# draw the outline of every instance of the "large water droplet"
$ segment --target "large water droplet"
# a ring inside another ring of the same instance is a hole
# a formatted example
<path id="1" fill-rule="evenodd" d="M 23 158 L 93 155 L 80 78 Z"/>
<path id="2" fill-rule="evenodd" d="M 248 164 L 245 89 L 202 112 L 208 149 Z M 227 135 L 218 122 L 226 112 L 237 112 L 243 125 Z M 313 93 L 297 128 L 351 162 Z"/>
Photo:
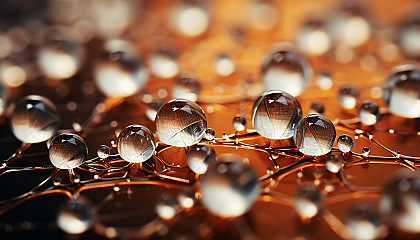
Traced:
<path id="1" fill-rule="evenodd" d="M 136 163 L 143 162 L 147 160 L 154 154 L 156 143 L 153 135 L 149 129 L 141 125 L 134 124 L 128 126 L 119 134 L 118 139 L 118 152 L 123 159 L 127 161 Z"/>

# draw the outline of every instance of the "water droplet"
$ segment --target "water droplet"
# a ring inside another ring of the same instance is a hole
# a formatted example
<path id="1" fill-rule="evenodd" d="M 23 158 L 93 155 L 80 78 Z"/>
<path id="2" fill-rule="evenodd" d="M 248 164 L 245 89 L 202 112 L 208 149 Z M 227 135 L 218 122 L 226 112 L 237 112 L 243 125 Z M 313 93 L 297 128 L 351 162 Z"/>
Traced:
<path id="1" fill-rule="evenodd" d="M 181 98 L 189 100 L 194 102 L 198 100 L 200 90 L 200 86 L 198 81 L 196 79 L 192 74 L 181 74 L 177 79 L 173 87 L 172 94 L 173 98 Z"/>
<path id="2" fill-rule="evenodd" d="M 236 131 L 244 131 L 246 128 L 247 121 L 246 120 L 243 116 L 236 116 L 236 118 L 235 116 L 233 120 L 232 124 L 233 122 L 233 127 L 234 127 Z"/>
<path id="3" fill-rule="evenodd" d="M 210 141 L 214 140 L 215 136 L 215 131 L 213 129 L 209 128 L 207 129 L 206 129 L 204 138 L 209 141 Z"/>
<path id="4" fill-rule="evenodd" d="M 195 195 L 193 191 L 186 189 L 185 189 L 179 193 L 177 197 L 177 199 L 181 207 L 182 207 L 185 209 L 189 209 L 191 208 L 195 205 L 196 201 Z"/>
<path id="5" fill-rule="evenodd" d="M 173 99 L 162 106 L 156 115 L 155 124 L 156 133 L 160 141 L 166 144 L 181 147 L 190 146 L 199 142 L 203 137 L 207 128 L 207 119 L 201 107 L 195 103 L 184 99 Z"/>
<path id="6" fill-rule="evenodd" d="M 337 146 L 340 151 L 344 153 L 350 152 L 353 147 L 354 143 L 353 139 L 348 135 L 346 134 L 342 134 L 337 140 Z"/>
<path id="7" fill-rule="evenodd" d="M 297 124 L 302 117 L 302 111 L 299 102 L 291 95 L 285 92 L 276 90 L 266 92 L 254 102 L 252 110 L 252 123 L 257 132 L 264 137 L 271 139 L 286 139 L 292 137 L 294 133 L 294 130 Z"/>
<path id="8" fill-rule="evenodd" d="M 363 147 L 362 151 L 362 155 L 365 157 L 368 157 L 370 153 L 370 149 L 367 147 Z"/>
<path id="9" fill-rule="evenodd" d="M 420 222 L 420 177 L 418 173 L 409 170 L 397 173 L 391 181 L 390 181 L 384 186 L 382 198 L 380 204 L 380 212 L 389 222 L 389 223 L 404 232 L 420 234 L 420 225 L 417 223 Z"/>
<path id="10" fill-rule="evenodd" d="M 138 92 L 145 83 L 148 78 L 148 73 L 141 61 L 140 57 L 135 54 L 134 48 L 130 43 L 119 40 L 115 40 L 107 43 L 109 50 L 107 56 L 96 64 L 94 72 L 95 78 L 95 82 L 100 90 L 106 95 L 112 97 L 125 97 L 130 96 Z"/>
<path id="11" fill-rule="evenodd" d="M 175 217 L 177 213 L 177 208 L 175 202 L 172 197 L 168 194 L 165 193 L 161 195 L 156 206 L 156 211 L 159 217 L 165 220 L 169 220 Z"/>
<path id="12" fill-rule="evenodd" d="M 227 55 L 225 54 L 220 54 L 216 59 L 214 65 L 214 67 L 217 73 L 222 76 L 228 76 L 232 74 L 235 70 L 235 64 L 231 58 Z"/>
<path id="13" fill-rule="evenodd" d="M 346 109 L 351 109 L 355 108 L 357 104 L 357 100 L 359 96 L 359 91 L 355 88 L 351 86 L 344 86 L 340 88 L 339 93 L 339 102 L 342 107 Z"/>
<path id="14" fill-rule="evenodd" d="M 73 169 L 83 164 L 87 158 L 88 152 L 87 146 L 84 140 L 79 136 L 75 134 L 69 133 L 62 133 L 54 137 L 49 148 L 49 157 L 52 164 L 56 167 L 62 169 Z"/>
<path id="15" fill-rule="evenodd" d="M 98 148 L 97 153 L 98 157 L 102 159 L 108 158 L 110 154 L 110 149 L 109 147 L 105 145 L 102 145 Z"/>
<path id="16" fill-rule="evenodd" d="M 56 176 L 57 177 L 54 177 L 53 181 L 53 185 L 56 186 L 57 186 L 61 185 L 62 179 L 60 177 Z"/>
<path id="17" fill-rule="evenodd" d="M 199 187 L 201 194 L 201 200 L 204 206 L 211 212 L 216 215 L 223 217 L 237 217 L 245 213 L 255 201 L 259 194 L 260 190 L 260 185 L 256 173 L 250 166 L 243 163 L 239 156 L 231 154 L 220 155 L 220 159 L 210 166 L 207 172 L 203 175 L 199 181 Z"/>
<path id="18" fill-rule="evenodd" d="M 311 114 L 312 113 L 319 114 L 323 114 L 325 110 L 324 107 L 324 105 L 320 102 L 313 102 L 310 107 L 309 113 Z"/>
<path id="19" fill-rule="evenodd" d="M 48 77 L 55 79 L 64 79 L 72 77 L 80 68 L 84 54 L 82 46 L 73 38 L 74 34 L 72 30 L 68 28 L 60 26 L 61 27 L 53 27 L 45 30 L 44 41 L 43 45 L 39 49 L 37 62 L 42 72 Z"/>
<path id="20" fill-rule="evenodd" d="M 318 213 L 321 203 L 321 196 L 319 192 L 315 187 L 311 186 L 305 186 L 301 188 L 300 188 L 297 193 L 295 197 L 295 209 L 299 216 L 303 219 L 309 219 L 313 217 Z"/>
<path id="21" fill-rule="evenodd" d="M 324 27 L 322 22 L 318 21 L 307 21 L 302 27 L 299 32 L 297 42 L 300 50 L 307 54 L 316 56 L 324 54 L 330 50 L 331 46 L 331 40 Z"/>
<path id="22" fill-rule="evenodd" d="M 61 229 L 67 233 L 72 234 L 80 234 L 86 231 L 93 226 L 94 210 L 90 204 L 87 199 L 79 197 L 78 199 L 69 201 L 65 204 L 59 209 L 57 223 L 60 229 Z"/>
<path id="23" fill-rule="evenodd" d="M 274 6 L 271 2 L 267 1 L 256 1 L 250 6 L 249 19 L 250 21 L 253 26 L 260 30 L 268 30 L 274 27 L 276 23 L 278 20 L 278 14 L 276 6 Z"/>
<path id="24" fill-rule="evenodd" d="M 381 221 L 378 213 L 372 207 L 368 205 L 362 204 L 363 205 L 358 205 L 352 208 L 347 218 L 345 223 L 349 231 L 351 239 L 380 239 L 388 232 L 382 227 L 381 229 Z"/>
<path id="25" fill-rule="evenodd" d="M 184 35 L 192 37 L 200 35 L 206 31 L 210 23 L 209 16 L 207 10 L 204 5 L 204 1 L 188 1 L 184 0 L 186 1 L 181 1 L 174 7 L 170 21 L 172 27 L 178 32 Z"/>
<path id="26" fill-rule="evenodd" d="M 294 141 L 299 151 L 306 155 L 317 156 L 324 155 L 330 152 L 336 138 L 336 131 L 334 126 L 332 122 L 326 117 L 322 115 L 318 114 L 310 114 L 301 119 L 296 127 L 294 137 Z"/>
<path id="27" fill-rule="evenodd" d="M 420 18 L 417 16 L 411 20 L 403 24 L 400 28 L 398 35 L 399 46 L 406 56 L 413 58 L 416 58 L 420 56 L 420 47 L 418 44 L 418 39 L 420 35 Z"/>
<path id="28" fill-rule="evenodd" d="M 384 88 L 384 99 L 389 108 L 390 112 L 396 115 L 407 118 L 420 118 L 420 69 L 415 65 L 408 64 L 398 66 L 393 69 L 388 76 Z"/>
<path id="29" fill-rule="evenodd" d="M 125 127 L 118 137 L 118 152 L 123 159 L 127 161 L 136 163 L 143 162 L 147 160 L 154 154 L 156 143 L 153 135 L 148 128 L 141 125 L 134 124 Z"/>
<path id="30" fill-rule="evenodd" d="M 15 106 L 11 115 L 11 121 L 10 121 L 12 130 L 16 138 L 23 142 L 30 143 L 36 143 L 45 141 L 52 137 L 58 129 L 59 125 L 59 118 L 57 110 L 54 104 L 46 98 L 35 95 L 30 95 L 20 100 Z"/>
<path id="31" fill-rule="evenodd" d="M 27 74 L 24 68 L 15 63 L 11 61 L 5 60 L 3 60 L 0 64 L 0 80 L 3 86 L 9 87 L 12 88 L 18 87 L 24 84 L 27 78 Z"/>
<path id="32" fill-rule="evenodd" d="M 325 72 L 318 74 L 316 81 L 318 87 L 323 90 L 327 90 L 331 89 L 333 85 L 333 81 L 330 74 Z"/>
<path id="33" fill-rule="evenodd" d="M 379 119 L 380 115 L 379 109 L 376 103 L 371 101 L 365 101 L 359 108 L 359 118 L 363 125 L 372 125 L 376 124 L 377 120 Z"/>
<path id="34" fill-rule="evenodd" d="M 334 152 L 330 152 L 326 157 L 325 161 L 326 161 L 326 169 L 332 173 L 336 173 L 340 171 L 343 167 L 344 165 L 344 161 L 343 156 L 339 153 Z"/>
<path id="35" fill-rule="evenodd" d="M 81 176 L 78 174 L 73 174 L 71 177 L 71 178 L 74 183 L 80 183 L 81 180 Z"/>
<path id="36" fill-rule="evenodd" d="M 216 161 L 216 154 L 212 147 L 209 145 L 204 143 L 200 143 L 192 146 L 188 149 L 187 154 L 187 158 L 188 164 L 191 170 L 196 173 L 200 174 L 204 174 L 206 172 L 209 165 L 210 164 Z"/>
<path id="37" fill-rule="evenodd" d="M 175 54 L 173 52 L 166 50 L 158 50 L 150 57 L 149 61 L 149 65 L 152 73 L 158 77 L 167 79 L 176 76 L 178 73 L 179 69 Z"/>
<path id="38" fill-rule="evenodd" d="M 305 89 L 312 75 L 312 70 L 306 59 L 301 55 L 293 50 L 289 47 L 283 45 L 277 47 L 266 56 L 262 66 L 263 81 L 266 89 L 269 90 L 282 90 L 294 96 L 300 95 Z"/>

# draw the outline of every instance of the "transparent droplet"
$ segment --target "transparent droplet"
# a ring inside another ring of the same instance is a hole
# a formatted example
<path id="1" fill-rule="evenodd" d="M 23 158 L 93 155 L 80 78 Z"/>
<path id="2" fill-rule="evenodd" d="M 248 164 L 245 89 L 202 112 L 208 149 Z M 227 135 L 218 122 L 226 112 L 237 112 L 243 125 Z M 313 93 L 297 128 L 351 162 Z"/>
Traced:
<path id="1" fill-rule="evenodd" d="M 27 74 L 23 67 L 22 67 L 15 63 L 11 61 L 4 61 L 0 63 L 0 80 L 3 86 L 13 88 L 18 87 L 24 84 L 27 78 Z"/>
<path id="2" fill-rule="evenodd" d="M 418 58 L 420 55 L 420 45 L 418 44 L 418 40 L 420 36 L 420 19 L 417 15 L 416 17 L 402 25 L 398 33 L 398 38 L 399 46 L 406 56 L 414 58 Z"/>
<path id="3" fill-rule="evenodd" d="M 166 144 L 181 147 L 190 146 L 199 142 L 203 137 L 207 128 L 207 119 L 201 107 L 195 103 L 185 99 L 173 99 L 162 106 L 156 115 L 155 124 L 156 133 L 160 141 Z"/>
<path id="4" fill-rule="evenodd" d="M 337 140 L 337 146 L 340 151 L 344 153 L 350 152 L 353 147 L 354 143 L 353 138 L 346 134 L 342 134 Z"/>
<path id="5" fill-rule="evenodd" d="M 398 66 L 393 69 L 388 76 L 384 88 L 384 99 L 389 108 L 390 112 L 396 115 L 407 118 L 420 118 L 420 71 L 419 67 L 415 65 L 408 64 Z"/>
<path id="6" fill-rule="evenodd" d="M 306 155 L 317 156 L 324 155 L 330 152 L 332 148 L 336 138 L 336 131 L 334 126 L 332 122 L 326 117 L 322 115 L 318 114 L 311 114 L 306 116 L 300 120 L 295 130 L 294 141 L 299 151 Z"/>
<path id="7" fill-rule="evenodd" d="M 57 186 L 61 185 L 62 179 L 60 177 L 56 176 L 57 177 L 54 177 L 53 181 L 53 185 L 56 186 Z"/>
<path id="8" fill-rule="evenodd" d="M 367 147 L 363 147 L 362 150 L 362 154 L 364 157 L 368 157 L 370 153 L 370 149 Z"/>
<path id="9" fill-rule="evenodd" d="M 98 157 L 102 159 L 105 159 L 109 157 L 110 153 L 110 149 L 109 147 L 105 145 L 102 145 L 98 148 L 97 153 Z"/>
<path id="10" fill-rule="evenodd" d="M 52 137 L 57 132 L 59 125 L 59 116 L 55 105 L 49 100 L 41 96 L 31 95 L 20 100 L 15 106 L 11 115 L 11 119 L 10 121 L 12 130 L 16 138 L 23 142 L 30 143 L 36 143 L 45 141 Z"/>
<path id="11" fill-rule="evenodd" d="M 378 106 L 375 102 L 369 101 L 365 101 L 359 108 L 359 118 L 362 124 L 367 125 L 372 125 L 376 124 L 376 123 L 380 117 L 380 114 Z"/>
<path id="12" fill-rule="evenodd" d="M 282 90 L 294 96 L 300 95 L 305 89 L 312 75 L 312 70 L 306 59 L 301 55 L 286 45 L 277 46 L 266 56 L 262 66 L 262 77 L 266 90 Z"/>
<path id="13" fill-rule="evenodd" d="M 383 194 L 380 203 L 380 212 L 387 220 L 391 224 L 403 232 L 420 234 L 420 225 L 418 224 L 420 221 L 420 177 L 418 172 L 409 171 L 402 171 L 396 174 L 383 188 Z"/>
<path id="14" fill-rule="evenodd" d="M 274 27 L 274 26 L 278 20 L 278 11 L 277 9 L 271 2 L 267 1 L 255 1 L 255 3 L 250 6 L 250 10 L 249 17 L 251 24 L 256 28 L 260 30 L 268 30 Z"/>
<path id="15" fill-rule="evenodd" d="M 86 231 L 93 226 L 95 213 L 93 208 L 87 199 L 79 197 L 78 199 L 74 200 L 70 200 L 65 204 L 60 207 L 58 214 L 57 223 L 60 229 L 70 234 L 80 234 Z"/>
<path id="16" fill-rule="evenodd" d="M 362 9 L 356 5 L 352 4 L 351 6 L 350 4 L 340 8 L 334 15 L 332 13 L 327 25 L 329 31 L 334 41 L 339 42 L 337 43 L 348 45 L 353 47 L 357 47 L 361 45 L 366 43 L 370 38 L 372 30 L 370 24 L 368 20 L 365 16 Z"/>
<path id="17" fill-rule="evenodd" d="M 387 232 L 386 228 L 382 225 L 380 217 L 376 210 L 370 206 L 365 204 L 361 204 L 356 206 L 351 209 L 348 215 L 345 223 L 348 230 L 350 234 L 350 238 L 353 239 L 367 240 L 374 239 L 381 239 Z"/>
<path id="18" fill-rule="evenodd" d="M 71 176 L 71 180 L 75 183 L 80 183 L 81 179 L 81 176 L 78 174 L 74 174 Z"/>
<path id="19" fill-rule="evenodd" d="M 209 141 L 210 141 L 214 140 L 215 136 L 215 131 L 213 129 L 209 128 L 207 129 L 206 129 L 204 138 Z"/>
<path id="20" fill-rule="evenodd" d="M 118 139 L 118 152 L 123 159 L 129 162 L 139 163 L 147 160 L 154 154 L 156 143 L 153 135 L 147 127 L 140 125 L 134 124 L 128 126 L 119 134 Z"/>
<path id="21" fill-rule="evenodd" d="M 53 27 L 46 30 L 43 43 L 38 50 L 38 57 L 37 62 L 41 70 L 47 77 L 55 79 L 66 79 L 72 77 L 79 69 L 83 60 L 84 52 L 81 44 L 73 37 L 74 35 L 73 30 L 62 27 Z"/>
<path id="22" fill-rule="evenodd" d="M 216 161 L 217 157 L 215 152 L 211 146 L 207 144 L 203 143 L 199 143 L 190 147 L 189 148 L 187 152 L 187 158 L 188 164 L 191 170 L 196 173 L 200 174 L 204 174 L 206 172 L 209 165 L 210 164 Z"/>
<path id="23" fill-rule="evenodd" d="M 154 99 L 149 103 L 147 105 L 146 111 L 146 115 L 151 121 L 155 121 L 156 116 L 157 112 L 159 109 L 163 104 L 160 100 Z"/>
<path id="24" fill-rule="evenodd" d="M 303 25 L 298 34 L 297 42 L 300 50 L 307 54 L 316 56 L 324 54 L 330 50 L 331 46 L 331 39 L 323 25 L 323 23 L 319 21 L 308 21 Z"/>
<path id="25" fill-rule="evenodd" d="M 161 195 L 156 206 L 156 211 L 159 217 L 165 220 L 169 220 L 175 217 L 177 213 L 177 209 L 176 204 L 172 197 L 168 194 L 165 193 Z"/>
<path id="26" fill-rule="evenodd" d="M 351 109 L 355 108 L 357 104 L 357 100 L 359 96 L 359 91 L 355 88 L 351 86 L 344 86 L 340 88 L 339 93 L 339 102 L 342 107 L 346 109 Z"/>
<path id="27" fill-rule="evenodd" d="M 257 132 L 264 137 L 271 139 L 286 139 L 292 137 L 294 133 L 294 130 L 297 124 L 302 117 L 302 111 L 299 102 L 291 95 L 285 92 L 276 90 L 266 92 L 254 102 L 252 110 L 252 123 Z"/>
<path id="28" fill-rule="evenodd" d="M 322 202 L 321 196 L 319 192 L 315 187 L 309 186 L 304 186 L 299 189 L 295 196 L 295 209 L 299 216 L 303 219 L 308 219 L 312 218 L 318 214 L 321 204 L 321 200 Z"/>
<path id="29" fill-rule="evenodd" d="M 325 160 L 326 162 L 326 166 L 327 170 L 333 173 L 337 173 L 338 172 L 343 168 L 344 164 L 344 160 L 342 154 L 335 152 L 331 152 L 327 155 L 326 156 Z"/>
<path id="30" fill-rule="evenodd" d="M 323 114 L 325 110 L 324 107 L 324 105 L 320 102 L 313 102 L 310 107 L 309 114 L 314 113 Z"/>
<path id="31" fill-rule="evenodd" d="M 177 75 L 179 70 L 178 63 L 175 55 L 173 52 L 166 50 L 158 50 L 150 57 L 149 61 L 149 65 L 152 73 L 158 77 L 168 79 L 166 78 L 171 78 Z"/>
<path id="32" fill-rule="evenodd" d="M 222 54 L 218 56 L 215 61 L 214 66 L 217 73 L 222 76 L 228 76 L 232 74 L 235 70 L 235 64 L 231 58 L 227 55 L 226 54 Z"/>
<path id="33" fill-rule="evenodd" d="M 323 73 L 318 74 L 316 81 L 317 81 L 317 86 L 322 89 L 324 90 L 328 90 L 332 88 L 333 84 L 333 81 L 330 74 L 325 72 L 321 72 Z"/>
<path id="34" fill-rule="evenodd" d="M 246 120 L 243 116 L 237 116 L 235 117 L 234 118 L 232 124 L 236 131 L 244 131 L 246 128 L 247 121 Z"/>
<path id="35" fill-rule="evenodd" d="M 53 138 L 50 145 L 49 150 L 49 157 L 52 164 L 56 167 L 62 169 L 73 169 L 82 165 L 86 161 L 88 153 L 88 149 L 86 144 L 82 137 L 72 133 L 61 133 Z"/>
<path id="36" fill-rule="evenodd" d="M 227 154 L 220 156 L 220 159 L 210 166 L 207 172 L 203 175 L 199 181 L 199 187 L 201 194 L 201 200 L 204 206 L 213 214 L 223 217 L 237 217 L 245 213 L 255 201 L 259 194 L 260 190 L 260 185 L 255 171 L 248 165 L 244 164 L 239 156 L 231 154 Z"/>
<path id="37" fill-rule="evenodd" d="M 198 100 L 199 93 L 200 91 L 200 87 L 199 83 L 195 77 L 191 74 L 181 74 L 177 79 L 173 87 L 172 94 L 173 98 L 181 98 L 189 100 L 194 102 Z"/>
<path id="38" fill-rule="evenodd" d="M 137 56 L 133 46 L 129 43 L 121 40 L 115 40 L 107 43 L 108 52 L 107 56 L 97 63 L 94 71 L 95 81 L 98 87 L 106 96 L 115 97 L 125 97 L 130 96 L 138 92 L 148 79 L 148 73 L 139 56 Z"/>
<path id="39" fill-rule="evenodd" d="M 174 30 L 184 35 L 193 37 L 200 35 L 206 31 L 210 23 L 209 15 L 203 1 L 191 1 L 183 0 L 178 3 L 173 9 L 172 15 L 170 21 L 170 23 Z"/>
<path id="40" fill-rule="evenodd" d="M 182 207 L 185 209 L 189 209 L 191 208 L 195 205 L 196 201 L 195 195 L 193 191 L 186 189 L 185 189 L 179 193 L 177 197 L 177 199 L 181 207 Z"/>

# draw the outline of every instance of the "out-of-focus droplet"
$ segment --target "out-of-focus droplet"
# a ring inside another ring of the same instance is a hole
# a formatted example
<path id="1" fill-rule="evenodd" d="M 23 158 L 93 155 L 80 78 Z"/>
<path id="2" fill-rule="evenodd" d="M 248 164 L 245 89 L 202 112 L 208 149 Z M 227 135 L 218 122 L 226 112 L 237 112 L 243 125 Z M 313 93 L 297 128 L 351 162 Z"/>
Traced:
<path id="1" fill-rule="evenodd" d="M 252 110 L 252 123 L 257 132 L 264 137 L 271 139 L 285 139 L 290 138 L 293 136 L 296 125 L 302 117 L 302 111 L 299 103 L 293 96 L 283 91 L 274 90 L 266 92 L 254 102 Z"/>
<path id="2" fill-rule="evenodd" d="M 0 58 L 4 58 L 8 56 L 12 52 L 13 48 L 13 44 L 11 40 L 8 36 L 1 34 L 0 35 Z"/>
<path id="3" fill-rule="evenodd" d="M 141 125 L 134 124 L 128 126 L 119 134 L 118 139 L 118 152 L 123 159 L 129 162 L 139 163 L 147 160 L 154 154 L 156 143 L 153 135 L 148 128 Z"/>
<path id="4" fill-rule="evenodd" d="M 321 205 L 321 196 L 319 192 L 315 187 L 309 186 L 305 186 L 300 188 L 295 196 L 295 209 L 299 216 L 303 219 L 309 219 L 314 217 L 319 212 Z"/>
<path id="5" fill-rule="evenodd" d="M 389 108 L 390 112 L 396 115 L 407 118 L 420 118 L 420 70 L 418 66 L 410 64 L 405 65 L 401 65 L 394 68 L 389 74 L 385 83 L 384 90 L 384 99 Z"/>
<path id="6" fill-rule="evenodd" d="M 5 61 L 0 63 L 0 80 L 3 85 L 11 88 L 18 87 L 24 84 L 27 78 L 27 76 L 26 72 L 22 67 L 15 64 L 11 62 L 7 62 Z"/>
<path id="7" fill-rule="evenodd" d="M 217 73 L 222 76 L 228 76 L 232 74 L 235 70 L 235 64 L 234 62 L 229 55 L 223 54 L 221 54 L 216 58 L 214 63 L 214 67 Z"/>
<path id="8" fill-rule="evenodd" d="M 52 137 L 57 132 L 60 122 L 57 110 L 54 104 L 49 100 L 41 96 L 31 95 L 20 100 L 15 106 L 12 112 L 10 121 L 12 130 L 16 138 L 23 142 L 30 143 L 36 143 L 45 141 Z"/>
<path id="9" fill-rule="evenodd" d="M 171 78 L 177 75 L 179 71 L 179 68 L 177 60 L 175 55 L 173 52 L 166 50 L 158 50 L 150 56 L 149 60 L 149 64 L 151 72 L 158 77 L 168 79 L 166 78 Z"/>
<path id="10" fill-rule="evenodd" d="M 344 160 L 342 154 L 335 152 L 331 152 L 328 155 L 327 154 L 325 159 L 326 163 L 326 167 L 328 171 L 332 173 L 336 173 L 340 171 L 344 166 Z"/>
<path id="11" fill-rule="evenodd" d="M 368 205 L 362 204 L 356 206 L 351 209 L 347 217 L 345 224 L 348 230 L 349 234 L 349 239 L 354 239 L 367 240 L 380 239 L 386 235 L 387 231 L 386 227 L 381 222 L 380 216 L 375 209 Z"/>
<path id="12" fill-rule="evenodd" d="M 94 209 L 88 201 L 87 199 L 80 197 L 77 199 L 71 200 L 66 203 L 59 209 L 57 221 L 59 228 L 67 233 L 72 234 L 80 234 L 86 231 L 93 226 L 94 222 L 94 217 L 95 213 Z"/>
<path id="13" fill-rule="evenodd" d="M 420 46 L 418 42 L 418 40 L 420 37 L 420 17 L 416 16 L 411 20 L 404 23 L 400 28 L 397 39 L 400 47 L 403 53 L 407 56 L 412 58 L 416 58 L 420 56 Z"/>
<path id="14" fill-rule="evenodd" d="M 235 116 L 232 123 L 234 128 L 235 128 L 236 131 L 244 131 L 246 128 L 247 123 L 246 119 L 242 116 Z"/>
<path id="15" fill-rule="evenodd" d="M 339 93 L 339 102 L 342 107 L 346 109 L 351 109 L 355 108 L 357 104 L 357 100 L 359 96 L 359 91 L 355 88 L 351 86 L 344 86 L 340 88 Z"/>
<path id="16" fill-rule="evenodd" d="M 260 185 L 255 171 L 248 165 L 244 164 L 239 156 L 230 154 L 220 155 L 220 159 L 210 166 L 207 172 L 203 175 L 199 181 L 199 187 L 201 194 L 201 200 L 204 206 L 212 213 L 221 217 L 237 217 L 244 214 L 251 206 L 255 201 L 260 191 Z"/>
<path id="17" fill-rule="evenodd" d="M 318 114 L 310 114 L 301 119 L 295 128 L 294 141 L 299 151 L 305 154 L 305 155 L 316 156 L 324 155 L 330 152 L 334 144 L 336 137 L 336 131 L 333 123 L 326 117 L 322 115 Z"/>
<path id="18" fill-rule="evenodd" d="M 317 80 L 317 85 L 320 89 L 324 90 L 328 90 L 332 88 L 333 84 L 333 82 L 330 74 L 326 72 L 323 72 L 317 75 L 317 77 L 316 82 Z"/>
<path id="19" fill-rule="evenodd" d="M 199 96 L 200 89 L 200 85 L 196 78 L 191 74 L 182 74 L 177 78 L 172 91 L 172 96 L 175 98 L 183 98 L 194 102 L 198 100 Z"/>
<path id="20" fill-rule="evenodd" d="M 380 212 L 386 219 L 390 225 L 395 227 L 404 232 L 419 234 L 420 232 L 420 178 L 419 173 L 404 169 L 396 174 L 384 187 L 380 205 Z"/>
<path id="21" fill-rule="evenodd" d="M 165 193 L 161 195 L 156 206 L 156 211 L 158 216 L 163 219 L 165 220 L 169 220 L 173 219 L 176 215 L 177 213 L 177 209 L 176 204 L 172 197 L 168 194 Z"/>
<path id="22" fill-rule="evenodd" d="M 324 106 L 321 102 L 317 102 L 317 101 L 311 104 L 309 112 L 310 114 L 313 113 L 323 114 L 325 110 Z"/>
<path id="23" fill-rule="evenodd" d="M 262 77 L 266 90 L 282 90 L 296 97 L 304 91 L 312 75 L 312 70 L 305 57 L 295 51 L 290 45 L 285 43 L 274 46 L 271 52 L 266 56 L 262 66 Z"/>
<path id="24" fill-rule="evenodd" d="M 189 1 L 183 0 L 178 3 L 174 8 L 170 20 L 170 24 L 174 30 L 181 34 L 192 37 L 200 35 L 204 33 L 208 28 L 210 24 L 210 20 L 209 15 L 203 1 Z"/>
<path id="25" fill-rule="evenodd" d="M 194 192 L 190 190 L 186 189 L 184 189 L 177 195 L 177 199 L 181 207 L 182 207 L 185 209 L 189 209 L 193 207 L 196 204 L 196 200 Z"/>
<path id="26" fill-rule="evenodd" d="M 330 37 L 324 27 L 322 23 L 318 21 L 308 21 L 303 25 L 298 34 L 297 42 L 300 50 L 305 53 L 311 55 L 315 55 L 315 56 L 324 54 L 330 50 L 331 46 L 331 41 Z"/>
<path id="27" fill-rule="evenodd" d="M 99 89 L 106 95 L 112 97 L 125 97 L 133 95 L 140 90 L 147 80 L 149 75 L 139 56 L 137 56 L 133 46 L 128 42 L 120 40 L 114 40 L 106 43 L 106 47 L 108 52 L 106 57 L 97 63 L 94 71 L 95 81 Z"/>
<path id="28" fill-rule="evenodd" d="M 108 146 L 104 145 L 100 145 L 97 151 L 97 154 L 99 158 L 104 159 L 108 158 L 110 154 L 110 148 Z"/>
<path id="29" fill-rule="evenodd" d="M 268 1 L 267 1 L 261 0 L 263 1 L 257 1 L 250 6 L 250 10 L 249 17 L 251 24 L 256 28 L 260 30 L 267 30 L 272 29 L 277 22 L 278 20 L 278 11 L 276 7 Z"/>
<path id="30" fill-rule="evenodd" d="M 209 128 L 207 129 L 206 129 L 204 137 L 206 140 L 211 141 L 215 138 L 215 131 L 213 129 Z"/>
<path id="31" fill-rule="evenodd" d="M 353 147 L 354 142 L 353 139 L 353 138 L 346 134 L 342 134 L 337 140 L 337 146 L 340 151 L 344 153 L 350 152 Z"/>
<path id="32" fill-rule="evenodd" d="M 332 37 L 336 42 L 354 47 L 358 47 L 367 42 L 370 38 L 372 30 L 369 22 L 365 15 L 360 7 L 354 5 L 350 5 L 341 7 L 336 13 L 331 15 L 330 19 L 328 21 L 328 29 Z"/>
<path id="33" fill-rule="evenodd" d="M 189 148 L 187 152 L 187 158 L 188 164 L 191 170 L 196 173 L 200 174 L 204 174 L 207 170 L 209 165 L 211 164 L 217 160 L 216 154 L 212 147 L 209 145 L 204 143 L 200 143 L 189 147 Z"/>
<path id="34" fill-rule="evenodd" d="M 52 164 L 56 167 L 62 169 L 73 169 L 82 165 L 86 161 L 88 153 L 88 149 L 86 144 L 82 137 L 72 133 L 61 133 L 52 139 L 51 144 L 49 148 L 49 157 Z"/>
<path id="35" fill-rule="evenodd" d="M 185 99 L 174 99 L 162 105 L 156 116 L 155 125 L 156 133 L 160 141 L 166 144 L 181 147 L 190 146 L 199 142 L 203 137 L 207 128 L 207 119 L 201 107 L 195 103 Z"/>
<path id="36" fill-rule="evenodd" d="M 359 108 L 359 118 L 363 125 L 372 125 L 376 124 L 376 123 L 380 117 L 380 115 L 379 108 L 375 102 L 369 101 L 365 101 Z"/>

